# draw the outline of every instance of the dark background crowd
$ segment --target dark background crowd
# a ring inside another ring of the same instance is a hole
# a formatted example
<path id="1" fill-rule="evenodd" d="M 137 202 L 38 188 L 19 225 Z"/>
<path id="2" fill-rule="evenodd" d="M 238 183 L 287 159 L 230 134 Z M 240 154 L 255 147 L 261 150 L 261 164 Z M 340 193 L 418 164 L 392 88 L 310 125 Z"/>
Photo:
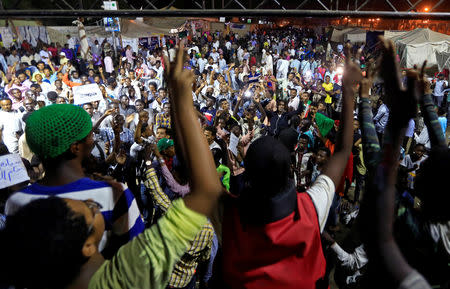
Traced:
<path id="1" fill-rule="evenodd" d="M 83 44 L 68 35 L 66 43 L 31 45 L 25 41 L 8 49 L 0 48 L 0 122 L 1 136 L 0 155 L 20 154 L 31 181 L 0 189 L 0 228 L 4 228 L 0 249 L 6 254 L 2 265 L 0 282 L 18 288 L 322 288 L 364 288 L 380 286 L 410 288 L 449 288 L 450 240 L 447 185 L 449 159 L 447 125 L 449 118 L 448 71 L 440 71 L 427 78 L 424 71 L 398 69 L 394 46 L 383 38 L 371 48 L 364 43 L 331 43 L 326 33 L 319 35 L 308 29 L 258 29 L 243 36 L 223 32 L 165 38 L 165 45 L 151 47 L 140 45 L 137 52 L 127 45 L 115 55 L 111 43 L 95 41 L 82 56 Z M 77 97 L 75 87 L 96 83 L 103 97 L 99 100 L 74 106 Z M 91 269 L 103 258 L 108 259 L 100 269 Z"/>

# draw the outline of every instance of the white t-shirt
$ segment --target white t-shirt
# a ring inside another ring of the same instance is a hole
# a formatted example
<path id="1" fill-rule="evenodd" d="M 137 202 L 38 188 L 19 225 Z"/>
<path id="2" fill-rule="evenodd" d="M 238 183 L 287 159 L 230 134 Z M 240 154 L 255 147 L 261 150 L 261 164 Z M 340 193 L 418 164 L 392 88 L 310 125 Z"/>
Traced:
<path id="1" fill-rule="evenodd" d="M 50 59 L 48 58 L 50 57 L 48 52 L 43 50 L 41 50 L 39 54 L 41 59 L 45 62 L 46 59 Z"/>
<path id="2" fill-rule="evenodd" d="M 427 159 L 427 157 L 426 155 L 422 156 L 422 158 L 414 162 L 412 161 L 411 156 L 412 155 L 408 155 L 410 154 L 406 155 L 404 159 L 402 160 L 401 165 L 407 168 L 408 169 L 412 169 L 416 164 L 418 169 L 419 168 L 420 168 L 421 163 Z M 413 173 L 417 172 L 414 169 Z"/>
<path id="3" fill-rule="evenodd" d="M 327 176 L 321 173 L 317 178 L 311 187 L 307 191 L 308 195 L 310 196 L 316 209 L 317 214 L 320 228 L 320 232 L 322 232 L 325 226 L 328 216 L 329 211 L 334 197 L 335 191 L 335 186 L 332 180 Z"/>
<path id="4" fill-rule="evenodd" d="M 112 58 L 109 56 L 107 56 L 104 58 L 105 70 L 108 73 L 112 73 L 112 72 L 114 69 Z"/>
<path id="5" fill-rule="evenodd" d="M 300 100 L 298 96 L 297 96 L 292 99 L 290 99 L 288 103 L 288 107 L 292 108 L 293 110 L 297 110 L 300 102 Z"/>
<path id="6" fill-rule="evenodd" d="M 288 61 L 284 59 L 279 59 L 277 63 L 277 74 L 276 78 L 279 79 L 286 79 L 288 74 L 289 65 L 289 61 Z"/>
<path id="7" fill-rule="evenodd" d="M 67 42 L 69 49 L 75 49 L 76 41 L 77 40 L 73 37 L 72 36 L 69 40 L 68 38 L 68 42 Z"/>
<path id="8" fill-rule="evenodd" d="M 42 93 L 46 96 L 49 91 L 53 91 L 54 90 L 51 84 L 50 84 L 46 82 L 43 82 L 39 84 L 42 90 Z"/>
<path id="9" fill-rule="evenodd" d="M 174 48 L 170 48 L 168 52 L 169 54 L 169 61 L 172 61 L 170 62 L 174 61 L 176 53 L 176 50 Z"/>
<path id="10" fill-rule="evenodd" d="M 18 139 L 15 133 L 21 131 L 21 125 L 19 119 L 19 115 L 14 112 L 6 112 L 0 110 L 0 129 L 2 132 L 2 138 L 4 143 L 7 147 L 10 153 L 19 153 L 18 144 Z"/>
<path id="11" fill-rule="evenodd" d="M 218 61 L 219 57 L 219 53 L 215 52 L 212 52 L 210 55 L 210 57 L 212 57 L 215 63 Z"/>

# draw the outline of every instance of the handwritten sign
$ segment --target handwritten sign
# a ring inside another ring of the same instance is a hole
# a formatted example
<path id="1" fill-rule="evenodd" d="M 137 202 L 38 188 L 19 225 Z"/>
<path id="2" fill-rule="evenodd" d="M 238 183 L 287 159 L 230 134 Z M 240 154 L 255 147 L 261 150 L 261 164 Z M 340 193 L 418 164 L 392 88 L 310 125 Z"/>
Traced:
<path id="1" fill-rule="evenodd" d="M 230 137 L 229 149 L 237 158 L 238 153 L 237 146 L 239 142 L 239 138 L 232 133 L 231 132 Z"/>
<path id="2" fill-rule="evenodd" d="M 75 86 L 72 88 L 74 96 L 74 104 L 77 105 L 81 105 L 85 103 L 90 103 L 90 102 L 102 100 L 103 98 L 102 94 L 97 84 L 86 84 L 88 85 Z"/>
<path id="3" fill-rule="evenodd" d="M 17 154 L 9 154 L 0 156 L 0 189 L 6 188 L 29 180 L 29 176 L 20 156 Z"/>

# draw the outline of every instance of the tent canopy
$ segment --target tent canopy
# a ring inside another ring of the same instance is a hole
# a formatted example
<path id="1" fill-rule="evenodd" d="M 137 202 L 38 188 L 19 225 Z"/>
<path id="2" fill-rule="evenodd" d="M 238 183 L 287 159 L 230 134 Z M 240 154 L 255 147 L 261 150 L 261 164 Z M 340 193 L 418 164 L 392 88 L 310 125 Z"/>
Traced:
<path id="1" fill-rule="evenodd" d="M 349 40 L 352 42 L 365 42 L 366 40 L 366 30 L 365 30 L 361 28 L 348 28 L 342 29 L 334 28 L 330 40 L 333 42 L 339 42 L 341 43 L 346 41 Z"/>
<path id="2" fill-rule="evenodd" d="M 166 18 L 145 18 L 143 22 L 132 20 L 122 20 L 121 25 L 121 35 L 130 38 L 148 37 L 163 34 L 167 35 L 172 34 L 170 29 L 176 29 L 184 25 L 187 19 L 178 17 L 174 18 L 164 17 Z"/>
<path id="3" fill-rule="evenodd" d="M 444 69 L 450 69 L 450 52 L 437 52 L 436 50 L 436 57 L 439 71 L 441 71 Z"/>
<path id="4" fill-rule="evenodd" d="M 450 41 L 450 36 L 440 33 L 434 31 L 426 28 L 417 28 L 419 29 L 412 30 L 408 32 L 397 35 L 391 38 L 394 42 L 398 42 L 404 44 L 408 44 L 412 45 L 434 43 L 444 41 Z"/>
<path id="5" fill-rule="evenodd" d="M 415 65 L 421 65 L 426 59 L 429 66 L 437 65 L 436 52 L 450 52 L 450 36 L 427 29 L 419 28 L 397 36 L 392 37 L 391 39 L 396 45 L 398 55 L 400 56 L 401 62 L 401 66 L 411 68 Z"/>

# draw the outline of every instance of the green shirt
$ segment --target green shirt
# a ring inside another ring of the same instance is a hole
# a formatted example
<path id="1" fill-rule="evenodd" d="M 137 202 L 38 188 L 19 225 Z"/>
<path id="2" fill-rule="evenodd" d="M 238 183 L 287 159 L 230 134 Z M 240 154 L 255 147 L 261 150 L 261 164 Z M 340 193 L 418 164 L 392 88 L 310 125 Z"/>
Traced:
<path id="1" fill-rule="evenodd" d="M 182 199 L 177 199 L 164 216 L 154 225 L 135 238 L 127 244 L 120 248 L 116 255 L 110 260 L 105 261 L 99 269 L 93 276 L 88 287 L 90 289 L 105 289 L 150 288 L 154 289 L 165 288 L 170 277 L 175 264 L 188 248 L 191 242 L 200 231 L 207 221 L 206 217 L 187 208 Z"/>
<path id="2" fill-rule="evenodd" d="M 216 169 L 218 173 L 224 173 L 222 180 L 222 183 L 229 192 L 230 186 L 230 177 L 231 173 L 229 168 L 221 164 Z"/>

